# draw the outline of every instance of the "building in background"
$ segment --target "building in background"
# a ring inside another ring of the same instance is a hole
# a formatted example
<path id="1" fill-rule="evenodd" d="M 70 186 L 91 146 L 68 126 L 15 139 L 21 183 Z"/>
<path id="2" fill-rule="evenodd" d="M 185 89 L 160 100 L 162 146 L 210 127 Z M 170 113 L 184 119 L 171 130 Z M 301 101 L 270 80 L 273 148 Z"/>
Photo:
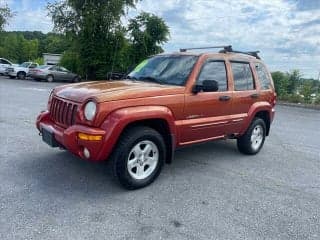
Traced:
<path id="1" fill-rule="evenodd" d="M 59 62 L 62 56 L 62 54 L 55 54 L 47 53 L 43 53 L 44 65 L 57 65 Z"/>

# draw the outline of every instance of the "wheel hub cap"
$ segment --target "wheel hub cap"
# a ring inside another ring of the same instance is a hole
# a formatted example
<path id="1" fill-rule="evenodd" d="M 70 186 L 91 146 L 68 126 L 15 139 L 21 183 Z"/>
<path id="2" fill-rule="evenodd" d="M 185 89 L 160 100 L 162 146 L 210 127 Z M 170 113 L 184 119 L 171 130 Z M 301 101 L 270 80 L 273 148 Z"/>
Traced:
<path id="1" fill-rule="evenodd" d="M 153 142 L 148 140 L 144 140 L 136 144 L 131 150 L 128 157 L 127 164 L 127 168 L 130 175 L 135 179 L 140 180 L 144 179 L 148 177 L 153 173 L 157 166 L 159 158 L 159 153 L 158 148 Z"/>
<path id="2" fill-rule="evenodd" d="M 261 146 L 263 139 L 263 134 L 264 132 L 262 126 L 259 125 L 255 126 L 255 127 L 252 132 L 251 138 L 250 141 L 251 139 L 251 144 L 253 149 L 256 150 Z"/>

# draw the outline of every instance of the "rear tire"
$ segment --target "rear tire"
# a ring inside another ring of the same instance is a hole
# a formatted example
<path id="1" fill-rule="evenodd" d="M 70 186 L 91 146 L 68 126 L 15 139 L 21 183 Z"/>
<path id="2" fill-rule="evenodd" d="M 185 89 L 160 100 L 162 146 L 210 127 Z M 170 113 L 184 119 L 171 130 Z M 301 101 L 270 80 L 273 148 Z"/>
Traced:
<path id="1" fill-rule="evenodd" d="M 73 78 L 72 82 L 75 83 L 82 81 L 79 79 L 81 78 L 77 76 Z"/>
<path id="2" fill-rule="evenodd" d="M 128 129 L 124 132 L 120 138 L 112 154 L 110 161 L 111 161 L 113 173 L 123 187 L 130 190 L 138 189 L 146 186 L 152 183 L 159 175 L 165 162 L 166 150 L 165 144 L 162 135 L 153 129 L 148 127 L 139 126 Z"/>
<path id="3" fill-rule="evenodd" d="M 242 153 L 249 155 L 253 155 L 258 153 L 261 149 L 264 143 L 266 135 L 266 126 L 264 121 L 260 118 L 254 118 L 252 122 L 247 130 L 244 135 L 237 139 L 237 144 L 238 150 Z"/>
<path id="4" fill-rule="evenodd" d="M 26 77 L 26 73 L 24 72 L 18 72 L 17 74 L 17 78 L 21 80 L 24 80 Z"/>
<path id="5" fill-rule="evenodd" d="M 53 82 L 54 80 L 54 79 L 53 75 L 48 75 L 46 78 L 47 82 Z"/>

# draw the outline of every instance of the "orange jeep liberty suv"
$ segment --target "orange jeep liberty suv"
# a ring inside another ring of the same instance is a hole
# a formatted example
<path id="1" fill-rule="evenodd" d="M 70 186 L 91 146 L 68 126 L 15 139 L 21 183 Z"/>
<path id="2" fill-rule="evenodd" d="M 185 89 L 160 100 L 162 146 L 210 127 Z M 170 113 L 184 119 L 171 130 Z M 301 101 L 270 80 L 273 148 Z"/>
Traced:
<path id="1" fill-rule="evenodd" d="M 134 189 L 143 187 L 154 181 L 160 173 L 164 164 L 172 161 L 175 149 L 179 147 L 213 140 L 230 138 L 236 139 L 239 151 L 245 154 L 255 154 L 259 152 L 268 136 L 275 112 L 276 96 L 271 75 L 256 52 L 244 52 L 234 51 L 231 46 L 213 47 L 223 49 L 216 53 L 206 53 L 188 52 L 192 49 L 182 49 L 177 53 L 155 55 L 143 61 L 129 74 L 122 80 L 77 83 L 54 88 L 49 97 L 47 110 L 40 113 L 37 119 L 36 125 L 44 142 L 53 147 L 61 147 L 84 159 L 95 161 L 111 160 L 113 173 L 125 188 Z"/>

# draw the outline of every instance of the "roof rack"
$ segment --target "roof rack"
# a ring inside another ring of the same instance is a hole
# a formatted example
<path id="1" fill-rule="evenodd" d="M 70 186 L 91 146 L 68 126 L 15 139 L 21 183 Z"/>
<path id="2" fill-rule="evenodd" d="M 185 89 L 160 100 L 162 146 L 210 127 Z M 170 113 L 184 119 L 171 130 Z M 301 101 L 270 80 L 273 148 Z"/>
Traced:
<path id="1" fill-rule="evenodd" d="M 229 53 L 227 52 L 234 53 L 239 53 L 249 55 L 254 57 L 258 59 L 261 59 L 259 55 L 257 54 L 261 51 L 247 51 L 249 52 L 239 51 L 233 50 L 231 45 L 226 45 L 228 46 L 214 46 L 206 47 L 188 48 L 184 48 L 180 49 L 180 52 L 187 52 L 189 50 L 209 49 L 216 48 L 224 48 L 218 52 L 221 53 Z"/>

